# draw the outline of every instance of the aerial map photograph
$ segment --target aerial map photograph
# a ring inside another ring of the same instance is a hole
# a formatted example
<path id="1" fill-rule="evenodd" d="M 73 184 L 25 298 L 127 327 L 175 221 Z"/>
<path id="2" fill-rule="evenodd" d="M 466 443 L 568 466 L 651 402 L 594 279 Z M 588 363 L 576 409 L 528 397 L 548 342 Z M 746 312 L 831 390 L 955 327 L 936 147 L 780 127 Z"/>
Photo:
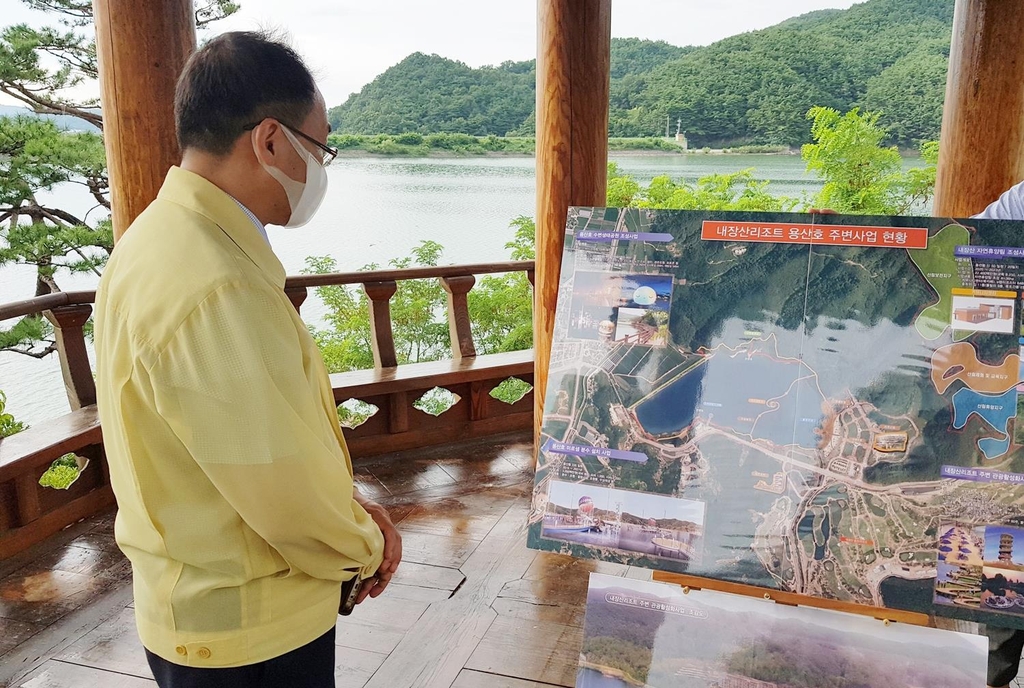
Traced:
<path id="1" fill-rule="evenodd" d="M 1022 345 L 1021 306 L 1024 276 L 1008 223 L 908 217 L 850 217 L 635 209 L 574 208 L 570 210 L 529 540 L 532 547 L 873 606 L 944 613 L 978 620 L 993 612 L 1012 618 L 997 606 L 1015 598 L 1016 577 L 983 554 L 960 561 L 940 551 L 940 543 L 983 538 L 985 527 L 1014 527 L 1014 505 L 1024 496 L 1024 460 L 1017 417 Z M 621 509 L 634 492 L 705 505 L 700 523 L 672 516 L 673 508 L 659 505 L 655 519 Z M 620 319 L 640 308 L 660 316 L 646 337 L 615 337 Z M 996 602 L 982 603 L 982 578 L 999 567 L 1004 592 Z M 601 494 L 600 510 L 577 498 Z M 612 536 L 633 529 L 627 545 Z M 657 545 L 685 541 L 675 552 Z M 962 580 L 974 587 L 965 597 Z"/>

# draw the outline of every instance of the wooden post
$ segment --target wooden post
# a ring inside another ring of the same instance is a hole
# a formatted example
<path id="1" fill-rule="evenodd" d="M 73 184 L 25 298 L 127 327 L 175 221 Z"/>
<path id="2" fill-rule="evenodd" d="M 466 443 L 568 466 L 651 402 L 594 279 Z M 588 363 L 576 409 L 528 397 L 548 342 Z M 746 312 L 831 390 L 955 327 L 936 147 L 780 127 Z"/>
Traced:
<path id="1" fill-rule="evenodd" d="M 85 342 L 84 327 L 92 313 L 92 308 L 88 303 L 70 306 L 59 307 L 44 313 L 53 326 L 63 376 L 71 410 L 76 411 L 96 403 L 96 390 Z"/>
<path id="2" fill-rule="evenodd" d="M 537 193 L 536 238 L 537 248 L 534 319 L 535 383 L 535 440 L 539 439 L 553 329 L 567 210 L 569 206 L 603 206 L 606 201 L 611 22 L 611 0 L 538 0 L 538 37 L 536 129 L 536 165 Z"/>
<path id="3" fill-rule="evenodd" d="M 25 526 L 38 519 L 41 514 L 41 507 L 39 497 L 39 476 L 34 472 L 19 474 L 14 482 L 18 512 L 18 526 Z"/>
<path id="4" fill-rule="evenodd" d="M 476 353 L 468 307 L 468 294 L 475 284 L 477 278 L 470 276 L 442 278 L 441 283 L 447 294 L 447 305 L 451 344 L 454 360 L 475 357 Z"/>
<path id="5" fill-rule="evenodd" d="M 286 285 L 284 290 L 287 297 L 288 297 L 296 311 L 301 314 L 301 307 L 308 297 L 308 290 L 304 287 L 297 287 Z"/>
<path id="6" fill-rule="evenodd" d="M 197 46 L 192 0 L 93 0 L 106 153 L 111 192 L 113 229 L 116 241 L 139 214 L 156 196 L 169 168 L 180 160 L 176 139 L 173 111 L 175 85 L 187 59 Z"/>
<path id="7" fill-rule="evenodd" d="M 362 285 L 370 301 L 371 344 L 376 368 L 390 368 L 398 366 L 390 313 L 390 300 L 397 290 L 397 283 L 392 280 L 377 282 L 369 282 Z"/>
<path id="8" fill-rule="evenodd" d="M 1004 191 L 1024 178 L 1024 12 L 1019 3 L 1002 0 L 957 0 L 956 4 L 942 129 L 934 211 L 935 216 L 966 217 L 981 211 Z"/>

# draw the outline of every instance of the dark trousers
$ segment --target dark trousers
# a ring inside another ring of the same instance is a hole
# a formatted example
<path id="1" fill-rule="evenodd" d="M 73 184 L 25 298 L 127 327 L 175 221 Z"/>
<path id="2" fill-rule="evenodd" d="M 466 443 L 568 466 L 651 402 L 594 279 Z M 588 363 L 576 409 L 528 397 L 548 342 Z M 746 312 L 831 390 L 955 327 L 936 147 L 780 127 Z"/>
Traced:
<path id="1" fill-rule="evenodd" d="M 1000 687 L 1009 684 L 1018 674 L 1022 651 L 1024 647 L 1024 631 L 1018 630 L 989 626 L 985 628 L 989 639 L 988 675 L 987 682 L 989 686 Z"/>
<path id="2" fill-rule="evenodd" d="M 181 666 L 165 660 L 146 650 L 147 658 L 159 688 L 335 688 L 335 629 L 333 628 L 320 638 L 281 656 L 256 664 L 230 668 L 201 668 Z"/>

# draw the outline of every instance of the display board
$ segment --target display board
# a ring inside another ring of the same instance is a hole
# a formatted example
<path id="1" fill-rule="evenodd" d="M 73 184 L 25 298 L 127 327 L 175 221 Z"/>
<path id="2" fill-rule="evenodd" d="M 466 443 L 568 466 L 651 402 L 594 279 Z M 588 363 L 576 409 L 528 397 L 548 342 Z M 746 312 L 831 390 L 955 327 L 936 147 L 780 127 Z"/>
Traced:
<path id="1" fill-rule="evenodd" d="M 857 217 L 629 209 L 573 208 L 569 213 L 529 539 L 531 547 L 858 604 L 955 616 L 1022 628 L 1024 620 L 1024 420 L 1018 420 L 1018 386 L 1022 384 L 1024 259 L 1024 223 L 904 217 Z"/>
<path id="2" fill-rule="evenodd" d="M 704 590 L 685 592 L 677 586 L 592 574 L 590 582 L 576 688 L 709 688 L 727 686 L 738 688 L 775 688 L 781 686 L 859 686 L 867 688 L 890 688 L 894 686 L 927 686 L 931 688 L 985 687 L 988 646 L 984 637 L 904 624 L 883 625 L 881 621 L 833 611 L 786 606 L 763 600 Z"/>

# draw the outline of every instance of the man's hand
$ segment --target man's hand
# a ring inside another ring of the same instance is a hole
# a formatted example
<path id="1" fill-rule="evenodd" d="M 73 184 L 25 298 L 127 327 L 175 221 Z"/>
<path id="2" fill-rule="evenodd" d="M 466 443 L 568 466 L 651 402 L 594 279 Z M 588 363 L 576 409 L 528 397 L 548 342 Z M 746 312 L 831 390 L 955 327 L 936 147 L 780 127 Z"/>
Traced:
<path id="1" fill-rule="evenodd" d="M 384 550 L 382 563 L 373 577 L 365 581 L 358 598 L 357 603 L 361 603 L 367 596 L 375 598 L 382 594 L 397 570 L 402 558 L 402 538 L 385 508 L 375 502 L 364 497 L 358 491 L 354 489 L 354 498 L 364 508 L 381 530 L 384 538 Z"/>

